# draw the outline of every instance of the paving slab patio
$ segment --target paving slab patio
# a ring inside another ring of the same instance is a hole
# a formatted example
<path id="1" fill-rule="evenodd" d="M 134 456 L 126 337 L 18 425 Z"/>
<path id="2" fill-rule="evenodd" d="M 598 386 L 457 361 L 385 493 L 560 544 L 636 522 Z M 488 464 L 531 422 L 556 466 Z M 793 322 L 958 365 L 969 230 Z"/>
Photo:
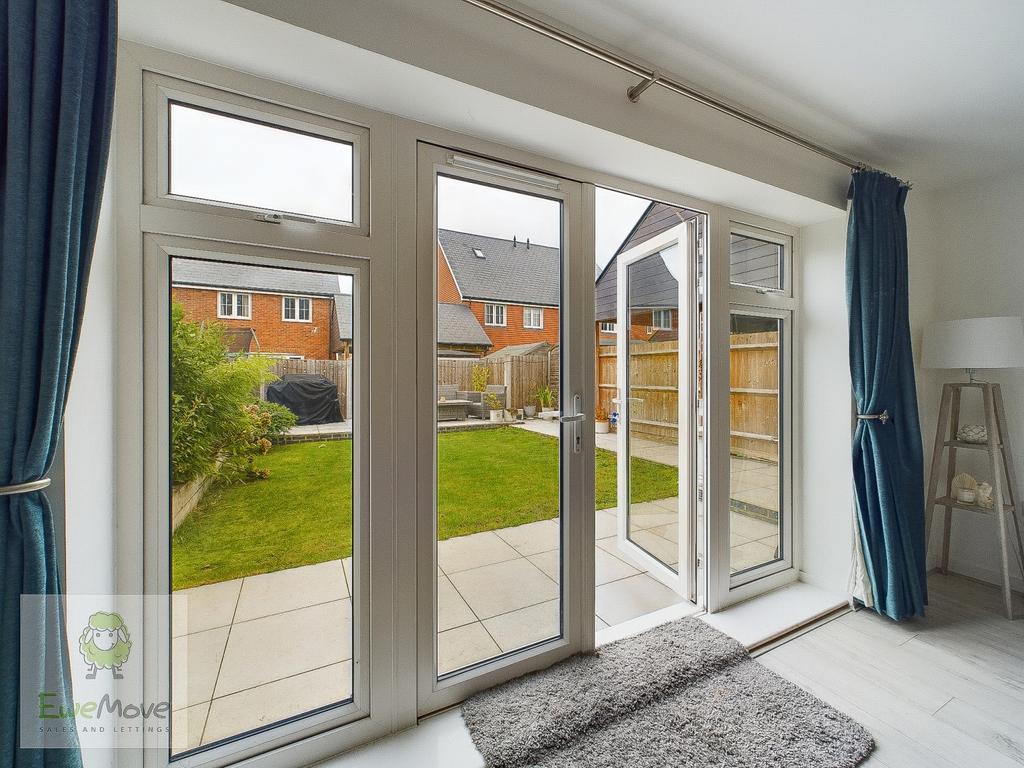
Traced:
<path id="1" fill-rule="evenodd" d="M 172 628 L 174 657 L 184 659 L 172 681 L 174 751 L 179 752 L 273 723 L 278 720 L 347 699 L 352 691 L 351 557 L 198 587 L 175 592 Z M 560 527 L 555 519 L 450 539 L 438 543 L 438 670 L 441 675 L 559 635 Z M 679 603 L 682 598 L 635 563 L 618 547 L 616 510 L 595 511 L 595 627 L 600 630 Z M 678 558 L 677 498 L 663 498 L 631 507 L 630 537 L 673 566 Z M 737 571 L 773 559 L 779 541 L 775 524 L 733 511 L 731 530 L 731 569 Z M 754 468 L 744 468 L 752 488 L 766 479 Z"/>

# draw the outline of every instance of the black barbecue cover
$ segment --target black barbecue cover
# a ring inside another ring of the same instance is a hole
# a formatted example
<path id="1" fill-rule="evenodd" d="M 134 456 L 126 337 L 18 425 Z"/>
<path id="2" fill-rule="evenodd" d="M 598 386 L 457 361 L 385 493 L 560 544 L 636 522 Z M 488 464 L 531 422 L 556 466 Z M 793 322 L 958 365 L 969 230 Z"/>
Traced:
<path id="1" fill-rule="evenodd" d="M 308 425 L 329 423 L 342 421 L 337 386 L 327 378 L 314 374 L 285 374 L 278 380 L 267 386 L 266 395 L 267 401 L 285 406 L 297 416 L 297 425 Z"/>

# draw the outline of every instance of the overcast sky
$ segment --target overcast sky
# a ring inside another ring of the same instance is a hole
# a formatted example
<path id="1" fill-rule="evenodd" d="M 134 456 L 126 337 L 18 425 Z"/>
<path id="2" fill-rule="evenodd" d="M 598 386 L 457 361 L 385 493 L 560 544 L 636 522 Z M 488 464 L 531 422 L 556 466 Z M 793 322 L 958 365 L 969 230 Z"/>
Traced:
<path id="1" fill-rule="evenodd" d="M 528 238 L 534 243 L 557 247 L 560 243 L 560 204 L 556 201 L 441 176 L 438 180 L 438 226 L 442 228 L 507 239 L 515 237 L 522 241 Z M 596 266 L 599 270 L 607 263 L 647 207 L 647 200 L 598 187 L 596 197 Z"/>

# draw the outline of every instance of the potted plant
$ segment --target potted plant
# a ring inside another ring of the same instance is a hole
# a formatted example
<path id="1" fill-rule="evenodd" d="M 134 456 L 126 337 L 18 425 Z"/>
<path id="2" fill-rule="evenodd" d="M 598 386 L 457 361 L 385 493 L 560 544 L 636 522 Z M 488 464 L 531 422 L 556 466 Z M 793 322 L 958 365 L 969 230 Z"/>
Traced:
<path id="1" fill-rule="evenodd" d="M 499 422 L 503 421 L 504 409 L 500 399 L 493 392 L 485 395 L 484 402 L 489 411 L 489 419 L 493 422 Z"/>
<path id="2" fill-rule="evenodd" d="M 554 402 L 554 394 L 549 385 L 544 385 L 537 390 L 536 397 L 541 408 L 541 413 L 555 411 L 553 406 Z"/>
<path id="3" fill-rule="evenodd" d="M 529 404 L 524 406 L 523 411 L 525 418 L 534 418 L 536 414 L 536 406 Z"/>
<path id="4" fill-rule="evenodd" d="M 602 406 L 598 405 L 595 409 L 595 434 L 607 434 L 610 430 L 609 426 L 608 413 Z"/>

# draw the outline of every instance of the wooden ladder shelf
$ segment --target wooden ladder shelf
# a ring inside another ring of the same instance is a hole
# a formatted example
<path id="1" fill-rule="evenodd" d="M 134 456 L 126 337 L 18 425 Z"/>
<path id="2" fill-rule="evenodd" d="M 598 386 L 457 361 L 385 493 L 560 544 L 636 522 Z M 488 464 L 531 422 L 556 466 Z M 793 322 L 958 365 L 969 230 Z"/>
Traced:
<path id="1" fill-rule="evenodd" d="M 1014 549 L 1019 567 L 1024 575 L 1024 544 L 1021 502 L 1000 385 L 986 382 L 944 384 L 943 388 L 928 488 L 928 503 L 926 515 L 926 551 L 929 542 L 935 507 L 944 508 L 941 569 L 945 574 L 948 570 L 952 512 L 957 509 L 996 515 L 1001 562 L 1002 587 L 1007 618 L 1013 619 L 1013 595 L 1011 581 L 1010 547 Z M 957 473 L 957 455 L 960 450 L 979 450 L 987 452 L 994 504 L 992 508 L 960 502 L 955 497 L 952 482 Z M 964 389 L 979 389 L 983 397 L 987 440 L 983 444 L 959 440 L 961 394 Z M 948 455 L 945 484 L 940 494 L 939 487 L 943 456 L 947 451 Z M 1011 543 L 1011 526 L 1015 535 Z"/>

